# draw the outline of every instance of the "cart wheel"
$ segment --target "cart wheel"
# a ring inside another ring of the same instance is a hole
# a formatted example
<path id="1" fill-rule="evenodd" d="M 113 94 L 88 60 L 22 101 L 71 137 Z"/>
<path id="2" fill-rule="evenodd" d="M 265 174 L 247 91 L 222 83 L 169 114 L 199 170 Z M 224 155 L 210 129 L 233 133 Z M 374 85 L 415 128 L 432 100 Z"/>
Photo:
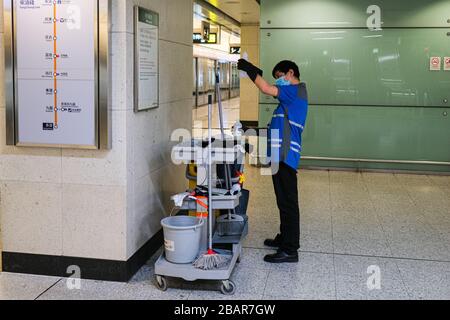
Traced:
<path id="1" fill-rule="evenodd" d="M 156 284 L 159 290 L 164 291 L 166 291 L 168 289 L 167 282 L 166 278 L 162 276 L 157 275 L 156 278 Z"/>
<path id="2" fill-rule="evenodd" d="M 234 295 L 235 291 L 236 291 L 236 287 L 235 283 L 229 280 L 225 281 L 223 281 L 221 288 L 221 292 L 225 295 Z"/>

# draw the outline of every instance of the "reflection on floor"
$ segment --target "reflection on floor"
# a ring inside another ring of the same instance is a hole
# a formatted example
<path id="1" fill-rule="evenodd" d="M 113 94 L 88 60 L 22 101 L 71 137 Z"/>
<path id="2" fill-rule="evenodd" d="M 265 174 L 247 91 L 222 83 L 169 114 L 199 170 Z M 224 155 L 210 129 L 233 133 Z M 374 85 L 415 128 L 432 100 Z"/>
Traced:
<path id="1" fill-rule="evenodd" d="M 241 263 L 235 270 L 232 277 L 237 285 L 237 292 L 233 299 L 450 299 L 450 177 L 390 174 L 314 171 L 300 171 L 299 176 L 299 188 L 301 196 L 301 239 L 300 260 L 299 264 L 283 265 L 271 265 L 263 262 L 263 256 L 271 251 L 262 245 L 264 238 L 273 236 L 277 232 L 278 216 L 271 184 L 271 177 L 261 176 L 257 168 L 247 167 L 247 187 L 252 192 L 249 207 L 250 233 L 246 241 Z M 189 283 L 170 278 L 168 292 L 161 292 L 155 287 L 153 277 L 153 263 L 157 257 L 157 253 L 128 284 L 91 281 L 82 281 L 82 290 L 68 290 L 65 279 L 24 275 L 0 274 L 0 299 L 187 299 L 231 299 L 218 293 L 219 285 L 215 282 L 201 282 Z M 380 272 L 380 289 L 368 288 L 368 280 L 374 270 Z"/>
<path id="2" fill-rule="evenodd" d="M 207 137 L 208 131 L 208 105 L 193 109 L 193 136 L 196 138 L 203 137 Z M 239 120 L 240 114 L 240 98 L 234 98 L 234 99 L 223 101 L 222 104 L 224 119 L 224 126 L 228 133 L 232 126 Z M 220 134 L 220 123 L 219 116 L 218 105 L 217 103 L 213 105 L 212 112 L 212 121 L 213 135 Z"/>

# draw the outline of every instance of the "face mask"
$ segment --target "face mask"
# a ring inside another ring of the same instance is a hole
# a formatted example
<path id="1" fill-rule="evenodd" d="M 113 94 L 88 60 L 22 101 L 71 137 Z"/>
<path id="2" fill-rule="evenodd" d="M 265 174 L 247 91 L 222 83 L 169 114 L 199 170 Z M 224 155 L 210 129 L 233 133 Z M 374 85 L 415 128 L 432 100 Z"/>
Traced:
<path id="1" fill-rule="evenodd" d="M 275 84 L 278 86 L 286 86 L 291 85 L 290 81 L 286 80 L 285 77 L 281 77 L 277 79 Z"/>

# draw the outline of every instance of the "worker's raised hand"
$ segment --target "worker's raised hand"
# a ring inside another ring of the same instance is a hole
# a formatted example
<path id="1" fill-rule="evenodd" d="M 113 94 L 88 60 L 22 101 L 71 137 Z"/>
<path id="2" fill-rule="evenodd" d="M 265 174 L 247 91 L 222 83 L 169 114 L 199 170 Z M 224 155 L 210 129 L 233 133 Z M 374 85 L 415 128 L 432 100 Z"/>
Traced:
<path id="1" fill-rule="evenodd" d="M 238 62 L 238 66 L 237 64 L 238 70 L 241 70 L 247 72 L 256 66 L 244 59 L 239 59 Z"/>
<path id="2" fill-rule="evenodd" d="M 257 76 L 258 75 L 262 76 L 263 75 L 263 71 L 258 68 L 251 63 L 244 59 L 240 59 L 239 61 L 238 59 L 238 70 L 242 70 L 242 71 L 246 72 L 252 81 L 256 81 L 255 80 Z"/>

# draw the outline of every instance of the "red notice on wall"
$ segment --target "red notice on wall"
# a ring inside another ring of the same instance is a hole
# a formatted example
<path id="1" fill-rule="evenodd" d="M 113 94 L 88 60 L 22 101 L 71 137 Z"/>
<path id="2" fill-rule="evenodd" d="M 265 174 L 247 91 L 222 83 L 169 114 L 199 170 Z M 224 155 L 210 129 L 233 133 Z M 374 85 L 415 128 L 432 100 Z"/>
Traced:
<path id="1" fill-rule="evenodd" d="M 440 71 L 441 69 L 441 57 L 431 57 L 430 60 L 430 71 Z"/>
<path id="2" fill-rule="evenodd" d="M 450 71 L 450 57 L 445 57 L 444 60 L 444 70 L 446 71 Z"/>

